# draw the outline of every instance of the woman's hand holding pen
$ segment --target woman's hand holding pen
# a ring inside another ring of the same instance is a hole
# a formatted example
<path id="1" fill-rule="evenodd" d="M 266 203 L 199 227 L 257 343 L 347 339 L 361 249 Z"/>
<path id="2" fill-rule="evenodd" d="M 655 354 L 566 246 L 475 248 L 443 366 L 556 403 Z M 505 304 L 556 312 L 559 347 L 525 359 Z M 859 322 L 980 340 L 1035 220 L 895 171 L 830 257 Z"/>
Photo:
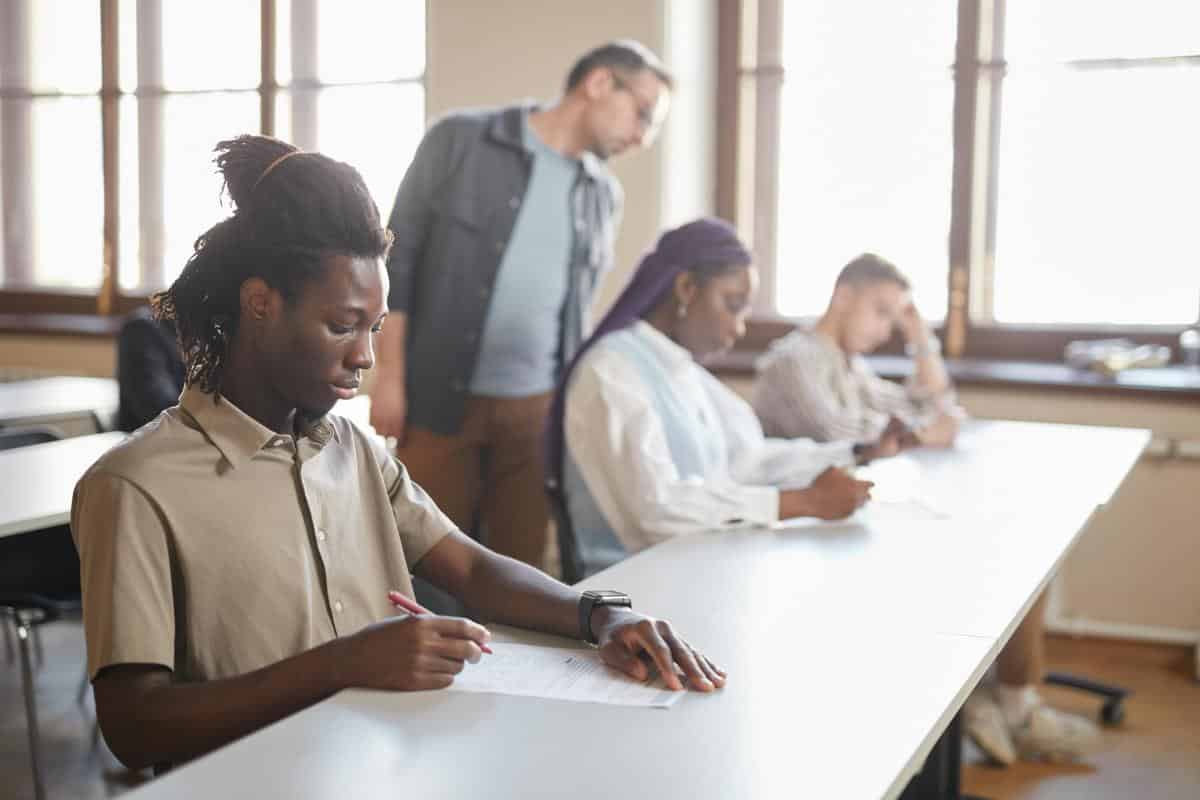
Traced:
<path id="1" fill-rule="evenodd" d="M 857 480 L 843 470 L 831 467 L 822 472 L 807 488 L 781 491 L 779 502 L 779 518 L 784 519 L 795 517 L 810 516 L 828 520 L 841 519 L 847 517 L 869 500 L 872 482 Z"/>

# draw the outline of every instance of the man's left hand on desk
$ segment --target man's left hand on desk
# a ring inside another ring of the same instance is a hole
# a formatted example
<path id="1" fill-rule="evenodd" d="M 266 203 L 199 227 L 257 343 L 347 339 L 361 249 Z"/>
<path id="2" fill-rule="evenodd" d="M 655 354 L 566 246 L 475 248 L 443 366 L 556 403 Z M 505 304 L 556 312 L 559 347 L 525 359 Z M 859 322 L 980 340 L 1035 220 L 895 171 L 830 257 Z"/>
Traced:
<path id="1" fill-rule="evenodd" d="M 676 633 L 669 622 L 648 617 L 626 609 L 610 608 L 598 608 L 594 614 L 593 623 L 602 659 L 610 666 L 640 681 L 647 680 L 651 674 L 647 661 L 654 665 L 662 676 L 667 687 L 673 690 L 683 690 L 685 687 L 678 674 L 680 670 L 693 690 L 707 692 L 724 686 L 727 674 Z"/>

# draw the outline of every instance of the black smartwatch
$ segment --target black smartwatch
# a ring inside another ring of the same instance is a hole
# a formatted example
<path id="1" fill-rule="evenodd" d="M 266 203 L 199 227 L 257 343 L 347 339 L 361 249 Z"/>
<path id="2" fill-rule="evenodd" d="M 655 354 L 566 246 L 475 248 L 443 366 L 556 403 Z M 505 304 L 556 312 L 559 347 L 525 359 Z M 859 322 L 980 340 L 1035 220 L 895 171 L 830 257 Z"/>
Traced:
<path id="1" fill-rule="evenodd" d="M 594 609 L 599 606 L 606 606 L 632 608 L 632 602 L 629 596 L 621 592 L 609 590 L 587 590 L 582 593 L 579 602 L 579 627 L 581 638 L 592 644 L 598 644 L 598 641 L 591 628 L 591 615 Z"/>

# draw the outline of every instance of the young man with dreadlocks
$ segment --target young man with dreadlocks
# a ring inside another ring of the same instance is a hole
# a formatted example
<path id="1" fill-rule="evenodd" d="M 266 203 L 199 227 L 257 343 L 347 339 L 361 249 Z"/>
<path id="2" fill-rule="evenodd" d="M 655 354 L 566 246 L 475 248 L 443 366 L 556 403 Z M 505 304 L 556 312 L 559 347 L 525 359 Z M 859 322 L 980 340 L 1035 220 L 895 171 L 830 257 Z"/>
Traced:
<path id="1" fill-rule="evenodd" d="M 675 633 L 670 625 L 567 587 L 523 563 L 495 554 L 462 534 L 378 441 L 329 411 L 338 399 L 351 397 L 374 362 L 373 343 L 387 316 L 388 277 L 383 264 L 391 241 L 358 172 L 350 166 L 266 137 L 245 136 L 218 144 L 217 162 L 236 211 L 201 236 L 184 271 L 171 288 L 154 298 L 158 316 L 175 321 L 186 362 L 187 387 L 175 405 L 97 462 L 76 486 L 71 525 L 80 554 L 88 659 L 100 724 L 113 752 L 131 768 L 184 762 L 349 687 L 416 690 L 446 687 L 468 662 L 478 662 L 490 633 L 474 621 L 430 615 L 396 615 L 389 594 L 412 595 L 409 569 L 494 621 L 591 640 L 608 664 L 642 680 L 653 662 L 669 686 L 707 691 L 724 684 L 724 673 Z"/>

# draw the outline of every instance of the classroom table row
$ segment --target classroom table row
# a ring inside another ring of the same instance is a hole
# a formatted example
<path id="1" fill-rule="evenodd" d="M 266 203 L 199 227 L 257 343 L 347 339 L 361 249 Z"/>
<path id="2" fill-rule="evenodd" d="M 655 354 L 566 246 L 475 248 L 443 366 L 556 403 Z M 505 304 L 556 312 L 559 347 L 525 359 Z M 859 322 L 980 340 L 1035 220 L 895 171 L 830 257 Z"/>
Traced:
<path id="1" fill-rule="evenodd" d="M 674 540 L 645 551 L 586 581 L 583 586 L 626 590 L 639 610 L 668 619 L 730 673 L 729 686 L 713 695 L 688 695 L 667 710 L 566 702 L 502 695 L 447 692 L 397 693 L 347 691 L 168 774 L 133 794 L 139 798 L 356 797 L 570 797 L 574 800 L 628 796 L 671 798 L 773 797 L 895 797 L 901 794 L 1098 507 L 1113 495 L 1150 438 L 1147 431 L 976 421 L 954 451 L 917 453 L 870 470 L 880 482 L 878 501 L 843 523 L 794 525 L 775 530 L 721 531 Z M 564 641 L 497 627 L 497 639 L 573 646 Z"/>

